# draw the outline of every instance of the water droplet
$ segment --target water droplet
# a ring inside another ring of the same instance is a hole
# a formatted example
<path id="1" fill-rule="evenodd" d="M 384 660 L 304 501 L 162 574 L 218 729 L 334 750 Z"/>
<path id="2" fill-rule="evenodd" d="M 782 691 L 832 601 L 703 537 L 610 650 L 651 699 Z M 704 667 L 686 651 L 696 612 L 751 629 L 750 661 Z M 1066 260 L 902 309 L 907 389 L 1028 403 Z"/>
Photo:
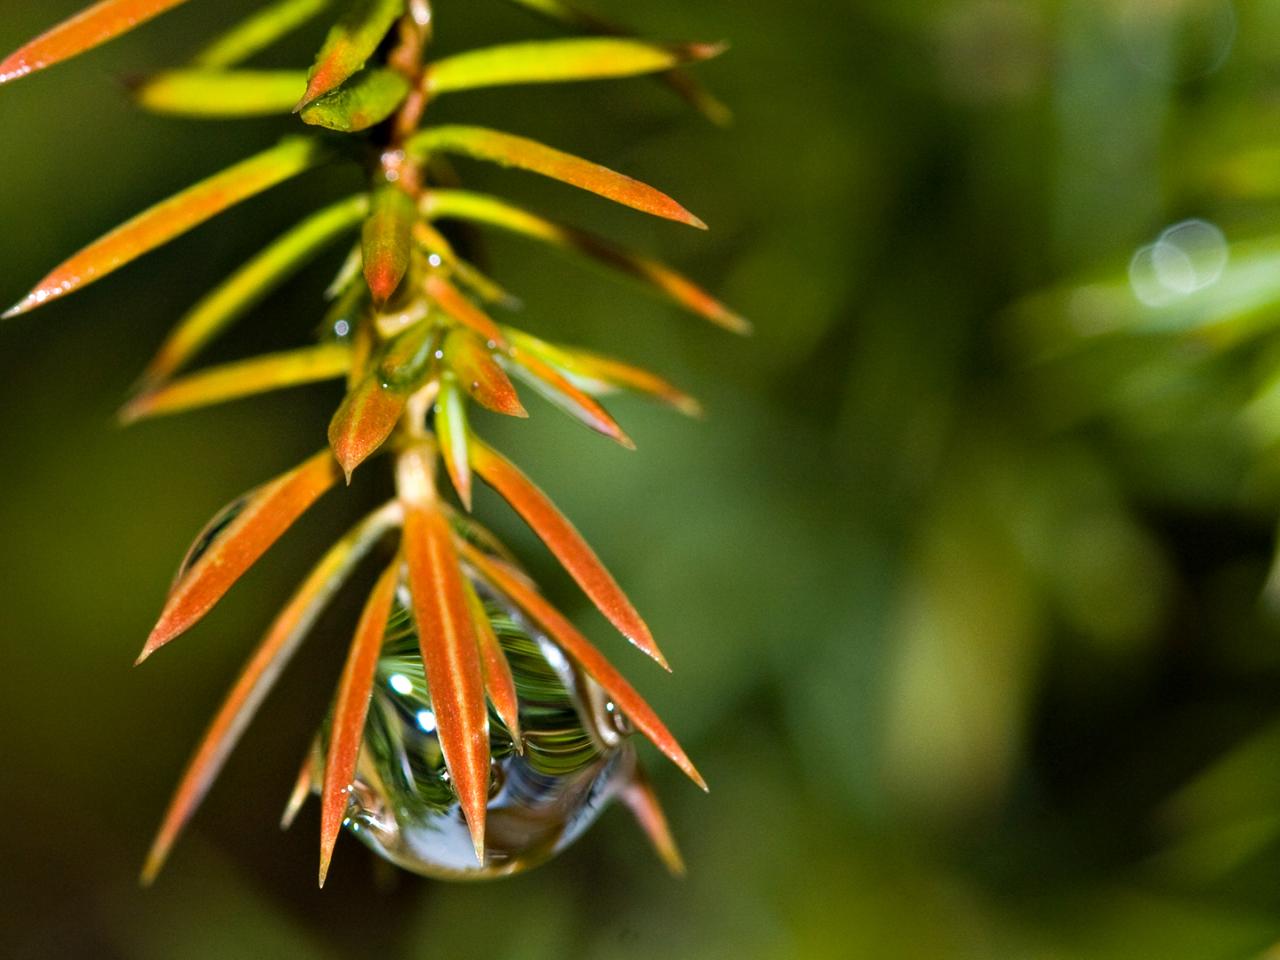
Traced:
<path id="1" fill-rule="evenodd" d="M 206 525 L 191 544 L 174 577 L 171 590 L 175 588 L 200 559 L 212 548 L 231 525 L 243 512 L 256 493 L 256 489 L 234 500 L 222 508 Z"/>
<path id="2" fill-rule="evenodd" d="M 1233 0 L 1164 0 L 1160 4 L 1146 0 L 1116 0 L 1108 12 L 1118 25 L 1121 37 L 1135 65 L 1146 74 L 1167 82 L 1187 81 L 1211 75 L 1221 69 L 1231 54 L 1238 32 L 1238 18 Z"/>
<path id="3" fill-rule="evenodd" d="M 1164 231 L 1157 242 L 1154 260 L 1157 273 L 1166 287 L 1179 293 L 1189 294 L 1215 283 L 1221 276 L 1228 262 L 1228 248 L 1223 232 L 1216 226 L 1203 220 L 1193 219 L 1181 222 Z"/>
<path id="4" fill-rule="evenodd" d="M 414 873 L 449 879 L 510 875 L 540 864 L 573 843 L 631 777 L 635 758 L 619 713 L 600 688 L 518 612 L 477 582 L 517 686 L 524 753 L 517 753 L 510 733 L 492 708 L 489 717 L 492 760 L 484 865 L 476 862 L 471 838 L 443 761 L 407 596 L 403 587 L 386 632 L 345 825 L 365 845 L 388 860 Z"/>
<path id="5" fill-rule="evenodd" d="M 1130 261 L 1129 276 L 1131 287 L 1136 297 L 1147 307 L 1163 307 L 1215 284 L 1221 277 L 1229 260 L 1229 249 L 1222 231 L 1214 225 L 1203 220 L 1191 219 L 1174 225 L 1165 230 L 1155 242 L 1139 249 Z"/>

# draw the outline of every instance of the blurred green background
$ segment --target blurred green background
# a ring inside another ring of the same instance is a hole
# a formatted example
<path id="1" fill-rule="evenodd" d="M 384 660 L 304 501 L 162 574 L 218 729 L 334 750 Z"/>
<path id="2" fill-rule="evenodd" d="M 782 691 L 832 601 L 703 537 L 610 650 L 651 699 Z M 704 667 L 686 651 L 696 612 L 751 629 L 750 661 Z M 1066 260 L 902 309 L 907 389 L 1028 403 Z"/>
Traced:
<path id="1" fill-rule="evenodd" d="M 385 873 L 359 845 L 341 840 L 327 889 L 315 890 L 316 805 L 282 836 L 275 825 L 299 761 L 332 691 L 354 609 L 339 603 L 264 707 L 153 890 L 136 887 L 141 857 L 190 749 L 270 615 L 327 541 L 388 490 L 376 470 L 322 502 L 192 635 L 136 671 L 130 668 L 186 544 L 218 506 L 321 446 L 337 388 L 296 391 L 118 431 L 111 417 L 167 326 L 204 291 L 322 198 L 359 186 L 356 170 L 318 172 L 258 199 L 72 299 L 0 327 L 0 635 L 0 754 L 8 813 L 0 837 L 0 954 L 17 957 L 179 957 L 1000 958 L 1276 958 L 1280 922 L 1280 577 L 1268 591 L 1280 482 L 1280 2 L 1212 0 L 701 0 L 598 1 L 592 7 L 660 37 L 732 40 L 733 50 L 699 72 L 737 111 L 735 126 L 717 130 L 647 81 L 458 95 L 432 115 L 508 128 L 608 163 L 666 188 L 713 225 L 701 236 L 520 175 L 463 165 L 467 182 L 665 255 L 757 322 L 757 336 L 740 342 L 588 268 L 498 235 L 483 247 L 491 271 L 523 299 L 530 331 L 643 360 L 704 399 L 709 419 L 690 423 L 634 400 L 612 404 L 640 451 L 622 452 L 537 404 L 527 424 L 481 424 L 576 520 L 649 618 L 676 670 L 669 679 L 623 649 L 495 496 L 477 507 L 658 706 L 713 785 L 704 797 L 655 759 L 651 765 L 691 868 L 686 881 L 669 880 L 624 812 L 615 810 L 557 862 L 511 881 L 461 887 Z M 254 2 L 194 3 L 104 50 L 2 90 L 3 298 L 14 301 L 55 262 L 145 205 L 274 141 L 288 121 L 186 124 L 131 109 L 120 80 L 176 62 Z M 223 338 L 211 360 L 297 342 L 313 333 L 336 250 Z M 551 32 L 497 1 L 437 0 L 438 45 L 450 50 Z M 80 4 L 6 2 L 0 44 L 10 50 Z M 263 61 L 303 65 L 320 35 L 313 27 Z"/>

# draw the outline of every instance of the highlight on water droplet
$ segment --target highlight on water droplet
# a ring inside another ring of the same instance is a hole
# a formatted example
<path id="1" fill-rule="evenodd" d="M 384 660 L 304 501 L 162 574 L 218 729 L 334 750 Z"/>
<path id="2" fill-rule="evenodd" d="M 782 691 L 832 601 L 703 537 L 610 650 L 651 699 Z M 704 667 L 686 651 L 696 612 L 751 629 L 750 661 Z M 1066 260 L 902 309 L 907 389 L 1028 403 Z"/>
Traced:
<path id="1" fill-rule="evenodd" d="M 403 696 L 411 695 L 413 691 L 413 685 L 411 680 L 403 674 L 397 673 L 391 675 L 388 681 L 388 685 L 397 693 Z"/>

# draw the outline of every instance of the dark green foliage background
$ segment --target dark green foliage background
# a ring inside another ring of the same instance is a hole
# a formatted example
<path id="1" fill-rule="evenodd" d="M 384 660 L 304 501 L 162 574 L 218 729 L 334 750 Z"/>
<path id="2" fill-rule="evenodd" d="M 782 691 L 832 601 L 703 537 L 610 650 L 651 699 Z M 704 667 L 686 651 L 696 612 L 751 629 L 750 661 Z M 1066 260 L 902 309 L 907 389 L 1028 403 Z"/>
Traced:
<path id="1" fill-rule="evenodd" d="M 1229 362 L 1210 372 L 1210 391 L 1188 395 L 1166 355 L 1142 346 L 1062 368 L 1031 365 L 1027 351 L 1054 322 L 1048 311 L 1009 309 L 1036 290 L 1121 271 L 1135 248 L 1186 215 L 1219 221 L 1231 239 L 1280 231 L 1280 209 L 1265 199 L 1224 204 L 1194 173 L 1241 129 L 1264 144 L 1274 126 L 1280 3 L 1243 4 L 1230 59 L 1208 78 L 1179 68 L 1215 45 L 1211 0 L 1188 2 L 1190 34 L 1123 0 L 601 1 L 597 6 L 659 36 L 733 40 L 732 53 L 699 71 L 737 111 L 736 127 L 716 130 L 648 81 L 457 95 L 431 115 L 509 128 L 608 163 L 667 189 L 713 225 L 704 237 L 517 174 L 463 166 L 468 181 L 667 256 L 754 319 L 759 335 L 740 342 L 573 262 L 499 236 L 483 248 L 493 273 L 524 298 L 531 331 L 644 360 L 705 400 L 710 418 L 693 423 L 628 399 L 613 407 L 640 447 L 630 454 L 582 431 L 536 400 L 528 424 L 481 423 L 576 519 L 648 617 L 676 670 L 670 679 L 623 647 L 492 495 L 477 505 L 661 710 L 713 784 L 706 798 L 653 760 L 691 875 L 672 882 L 618 809 L 557 863 L 497 885 L 451 886 L 382 871 L 356 843 L 341 840 L 327 890 L 315 891 L 316 807 L 284 836 L 274 826 L 300 757 L 333 689 L 354 608 L 340 603 L 266 705 L 153 890 L 138 890 L 135 873 L 187 753 L 273 611 L 328 539 L 388 490 L 377 464 L 319 506 L 202 626 L 137 671 L 130 668 L 185 545 L 218 506 L 321 446 L 337 388 L 300 391 L 117 431 L 111 417 L 166 327 L 206 289 L 316 202 L 360 185 L 355 171 L 316 173 L 250 204 L 71 299 L 0 327 L 0 772 L 7 814 L 0 838 L 0 955 L 20 957 L 222 958 L 363 956 L 541 958 L 1258 958 L 1280 935 L 1280 629 L 1261 603 L 1279 498 L 1249 472 L 1261 457 L 1220 407 L 1249 389 Z M 272 142 L 289 121 L 213 124 L 148 117 L 130 108 L 119 80 L 176 61 L 252 2 L 193 3 L 107 49 L 0 91 L 0 296 L 15 300 L 52 264 L 147 204 Z M 213 352 L 223 359 L 301 340 L 313 331 L 337 252 L 260 308 Z M 437 0 L 439 46 L 449 51 L 548 31 L 495 0 Z M 0 17 L 0 47 L 11 49 L 79 4 L 8 0 Z M 305 64 L 315 30 L 280 51 L 279 63 Z M 1115 385 L 1149 363 L 1141 403 Z"/>

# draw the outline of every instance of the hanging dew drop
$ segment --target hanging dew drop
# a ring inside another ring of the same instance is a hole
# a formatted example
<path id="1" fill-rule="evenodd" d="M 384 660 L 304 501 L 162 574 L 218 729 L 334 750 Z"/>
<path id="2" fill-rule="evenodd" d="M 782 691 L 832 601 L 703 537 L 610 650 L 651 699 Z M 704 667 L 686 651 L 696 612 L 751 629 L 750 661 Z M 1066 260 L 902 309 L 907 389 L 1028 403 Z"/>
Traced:
<path id="1" fill-rule="evenodd" d="M 386 631 L 344 827 L 374 852 L 408 871 L 441 879 L 479 879 L 511 875 L 541 864 L 571 844 L 632 779 L 635 767 L 634 751 L 626 738 L 630 730 L 601 689 L 519 613 L 481 582 L 474 582 L 509 662 L 518 693 L 523 752 L 518 752 L 510 732 L 490 707 L 491 767 L 484 864 L 477 862 L 471 838 L 444 763 L 406 589 L 402 586 Z M 324 780 L 318 767 L 314 783 Z M 321 735 L 327 741 L 328 723 Z"/>

